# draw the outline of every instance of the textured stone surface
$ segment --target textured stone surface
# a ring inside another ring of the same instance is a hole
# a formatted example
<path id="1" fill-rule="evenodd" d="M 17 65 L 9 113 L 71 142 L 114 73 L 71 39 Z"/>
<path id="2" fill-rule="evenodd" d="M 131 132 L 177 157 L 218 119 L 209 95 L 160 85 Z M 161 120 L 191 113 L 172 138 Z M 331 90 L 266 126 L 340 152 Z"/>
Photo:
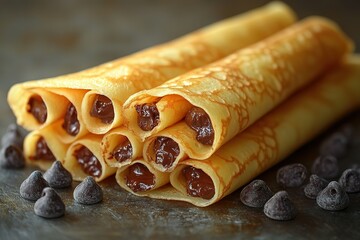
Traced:
<path id="1" fill-rule="evenodd" d="M 66 205 L 66 213 L 64 217 L 50 221 L 36 216 L 33 211 L 34 203 L 22 199 L 18 191 L 20 184 L 35 168 L 27 167 L 23 170 L 12 170 L 0 169 L 0 239 L 43 239 L 47 238 L 56 239 L 70 238 L 77 239 L 94 239 L 102 237 L 132 239 L 156 238 L 174 236 L 182 239 L 190 236 L 207 239 L 221 238 L 226 239 L 250 238 L 267 239 L 333 239 L 360 238 L 360 231 L 357 229 L 360 211 L 360 193 L 350 194 L 350 206 L 344 211 L 329 213 L 316 206 L 316 202 L 305 197 L 302 188 L 287 189 L 298 210 L 298 215 L 294 220 L 287 222 L 275 222 L 265 216 L 261 209 L 247 208 L 239 202 L 240 189 L 218 203 L 206 208 L 198 208 L 186 203 L 155 200 L 134 196 L 119 188 L 112 176 L 100 184 L 104 192 L 104 198 L 102 203 L 90 206 L 85 206 L 75 203 L 72 196 L 76 183 L 70 188 L 57 191 Z M 30 1 L 11 0 L 1 1 L 0 16 L 0 124 L 0 134 L 4 133 L 8 124 L 14 120 L 6 103 L 6 93 L 11 85 L 17 82 L 69 73 L 111 60 L 157 43 L 166 41 L 210 23 L 260 5 L 267 1 L 232 1 L 228 0 L 172 1 L 79 1 Z M 314 2 L 308 3 L 298 0 L 290 3 L 302 17 L 312 14 L 324 15 L 336 20 L 360 47 L 360 37 L 357 24 L 360 20 L 356 3 L 348 1 Z M 276 183 L 276 170 L 281 166 L 298 162 L 303 163 L 309 171 L 312 163 L 317 156 L 320 143 L 324 136 L 308 144 L 280 164 L 258 177 L 266 181 L 271 189 L 275 192 L 282 190 Z M 350 121 L 355 123 L 355 140 L 346 156 L 338 163 L 341 172 L 357 161 L 356 155 L 360 146 L 360 112 L 351 116 Z"/>

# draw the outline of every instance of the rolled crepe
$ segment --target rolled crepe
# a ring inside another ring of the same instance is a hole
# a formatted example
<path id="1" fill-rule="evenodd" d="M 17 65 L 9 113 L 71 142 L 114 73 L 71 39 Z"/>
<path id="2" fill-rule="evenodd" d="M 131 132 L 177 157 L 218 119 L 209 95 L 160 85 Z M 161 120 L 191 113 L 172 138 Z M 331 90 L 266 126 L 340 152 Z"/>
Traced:
<path id="1" fill-rule="evenodd" d="M 8 101 L 19 123 L 29 130 L 37 129 L 40 124 L 34 124 L 35 120 L 31 120 L 32 124 L 28 123 L 28 119 L 35 118 L 25 110 L 29 104 L 28 99 L 17 101 L 22 96 L 27 96 L 32 89 L 45 88 L 66 88 L 90 90 L 84 97 L 82 105 L 82 118 L 88 130 L 96 134 L 102 134 L 123 123 L 122 105 L 129 96 L 137 91 L 154 87 L 178 75 L 221 58 L 238 49 L 247 46 L 268 36 L 295 22 L 295 17 L 292 11 L 284 4 L 275 2 L 245 14 L 228 19 L 209 26 L 171 42 L 145 50 L 135 54 L 86 70 L 76 73 L 48 79 L 27 82 L 15 85 L 9 90 Z M 66 106 L 60 106 L 60 102 L 54 99 L 58 104 L 54 106 L 50 104 L 43 98 L 49 114 L 57 111 L 59 107 L 65 110 Z M 51 120 L 47 119 L 46 124 L 50 124 Z"/>
<path id="2" fill-rule="evenodd" d="M 157 189 L 169 183 L 169 173 L 161 172 L 155 169 L 150 165 L 142 159 L 137 159 L 130 164 L 119 168 L 116 173 L 116 180 L 119 185 L 123 188 L 132 193 L 139 196 L 146 196 L 149 191 Z"/>
<path id="3" fill-rule="evenodd" d="M 246 130 L 238 135 L 205 160 L 188 159 L 180 163 L 170 175 L 171 186 L 168 185 L 142 194 L 154 198 L 185 201 L 200 207 L 204 207 L 213 204 L 250 181 L 255 177 L 280 161 L 304 144 L 326 129 L 337 120 L 360 107 L 360 56 L 352 56 L 342 65 L 330 71 L 318 81 L 314 83 L 295 95 L 259 120 Z M 212 197 L 208 199 L 189 195 L 189 183 L 183 172 L 186 167 L 192 167 L 205 173 L 211 180 L 212 184 L 201 179 L 191 182 L 197 191 L 203 188 L 209 190 L 213 188 Z"/>
<path id="4" fill-rule="evenodd" d="M 108 166 L 113 167 L 119 168 L 126 165 L 130 164 L 134 160 L 142 156 L 143 144 L 139 138 L 131 131 L 124 127 L 120 127 L 111 130 L 111 131 L 104 135 L 102 140 L 101 145 L 102 156 Z"/>
<path id="5" fill-rule="evenodd" d="M 69 145 L 62 143 L 58 138 L 54 136 L 53 132 L 57 122 L 56 122 L 46 127 L 30 132 L 26 137 L 24 141 L 24 154 L 25 158 L 29 164 L 37 165 L 39 167 L 43 170 L 46 170 L 51 167 L 53 161 L 58 160 L 63 162 L 67 149 Z"/>
<path id="6" fill-rule="evenodd" d="M 184 119 L 180 122 L 148 138 L 145 143 L 143 156 L 146 161 L 153 163 L 156 168 L 162 171 L 171 171 L 179 161 L 187 155 L 191 158 L 198 159 L 205 159 L 209 157 L 225 143 L 280 103 L 292 94 L 313 80 L 321 73 L 337 64 L 351 48 L 351 43 L 335 24 L 329 20 L 317 17 L 312 17 L 296 24 L 248 48 L 239 51 L 223 59 L 201 68 L 196 69 L 173 79 L 155 88 L 134 94 L 124 105 L 126 114 L 129 118 L 129 128 L 144 138 L 144 131 L 139 131 L 138 121 L 136 119 L 138 108 L 157 100 L 162 101 L 167 98 L 169 103 L 157 110 L 164 113 L 164 117 L 159 113 L 159 130 L 166 127 L 171 121 L 171 116 L 176 115 L 175 120 Z M 193 106 L 184 117 L 182 107 L 174 108 L 171 102 L 172 96 L 176 96 L 177 100 L 182 98 Z M 155 113 L 151 109 L 150 114 Z"/>
<path id="7" fill-rule="evenodd" d="M 88 134 L 82 138 L 72 143 L 69 147 L 67 151 L 65 156 L 63 166 L 72 174 L 74 181 L 81 181 L 88 176 L 93 176 L 97 182 L 101 181 L 110 176 L 116 172 L 116 168 L 112 168 L 108 166 L 105 162 L 102 157 L 100 144 L 102 139 L 101 135 Z"/>

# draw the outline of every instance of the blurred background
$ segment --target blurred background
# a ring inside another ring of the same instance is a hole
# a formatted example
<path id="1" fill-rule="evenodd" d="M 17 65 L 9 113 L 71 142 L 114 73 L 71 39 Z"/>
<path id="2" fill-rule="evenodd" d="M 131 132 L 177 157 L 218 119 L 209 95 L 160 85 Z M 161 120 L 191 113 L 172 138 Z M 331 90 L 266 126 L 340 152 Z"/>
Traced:
<path id="1" fill-rule="evenodd" d="M 260 6 L 271 1 L 259 0 L 246 1 L 242 0 L 158 0 L 148 1 L 144 0 L 126 1 L 104 0 L 100 1 L 90 0 L 64 0 L 60 1 L 50 0 L 34 0 L 30 1 L 12 0 L 6 1 L 0 0 L 0 99 L 1 103 L 0 114 L 10 114 L 6 102 L 6 93 L 11 85 L 17 82 L 54 76 L 77 71 L 123 56 L 150 46 L 170 40 L 214 22 Z M 328 17 L 336 21 L 355 42 L 360 46 L 360 1 L 350 0 L 320 0 L 316 1 L 290 0 L 285 2 L 291 6 L 301 18 L 311 15 L 320 15 Z M 8 124 L 9 118 L 1 118 L 0 127 Z"/>

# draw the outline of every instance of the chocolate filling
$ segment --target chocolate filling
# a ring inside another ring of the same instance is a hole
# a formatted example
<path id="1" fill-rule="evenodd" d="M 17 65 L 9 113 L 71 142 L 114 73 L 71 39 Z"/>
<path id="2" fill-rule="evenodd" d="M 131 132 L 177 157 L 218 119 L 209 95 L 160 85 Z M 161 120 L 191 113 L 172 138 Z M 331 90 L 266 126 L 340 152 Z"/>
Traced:
<path id="1" fill-rule="evenodd" d="M 74 156 L 77 160 L 81 167 L 84 172 L 89 175 L 95 177 L 100 177 L 102 173 L 102 167 L 99 160 L 94 155 L 87 147 L 83 146 L 74 152 Z"/>
<path id="2" fill-rule="evenodd" d="M 162 166 L 166 168 L 170 168 L 173 164 L 178 155 L 179 155 L 180 151 L 179 145 L 173 140 L 171 138 L 165 137 L 157 137 L 154 143 L 153 148 L 155 155 L 155 161 L 157 164 L 161 164 Z"/>
<path id="3" fill-rule="evenodd" d="M 123 162 L 131 158 L 132 156 L 132 146 L 129 140 L 127 139 L 115 147 L 111 155 L 113 155 L 110 157 L 114 157 L 119 163 Z"/>
<path id="4" fill-rule="evenodd" d="M 214 196 L 215 192 L 215 188 L 212 180 L 205 172 L 200 169 L 195 168 L 191 166 L 187 166 L 182 170 L 182 174 L 184 177 L 186 181 L 187 189 L 187 193 L 191 196 L 196 197 L 200 197 L 204 199 L 210 199 Z"/>
<path id="5" fill-rule="evenodd" d="M 112 102 L 108 97 L 101 95 L 97 95 L 93 103 L 90 113 L 91 116 L 100 119 L 102 123 L 109 124 L 113 122 L 114 118 L 114 110 Z"/>
<path id="6" fill-rule="evenodd" d="M 126 177 L 126 184 L 132 191 L 136 192 L 140 192 L 149 190 L 153 188 L 155 184 L 155 178 L 154 174 L 152 174 L 146 166 L 140 163 L 135 163 L 129 167 L 127 176 Z"/>
<path id="7" fill-rule="evenodd" d="M 65 115 L 64 122 L 62 125 L 62 127 L 68 134 L 72 136 L 76 136 L 79 132 L 80 128 L 80 124 L 78 119 L 77 116 L 77 111 L 73 104 L 71 103 L 68 104 L 67 110 Z"/>
<path id="8" fill-rule="evenodd" d="M 147 104 L 136 105 L 135 108 L 138 114 L 138 125 L 141 129 L 145 131 L 149 131 L 151 130 L 158 125 L 159 121 L 159 113 L 155 103 L 145 103 Z"/>
<path id="9" fill-rule="evenodd" d="M 185 118 L 186 124 L 191 128 L 197 133 L 196 137 L 197 141 L 205 145 L 212 145 L 214 140 L 214 131 L 212 126 L 211 121 L 207 113 L 202 109 L 198 107 L 192 107 L 188 112 Z"/>
<path id="10" fill-rule="evenodd" d="M 55 161 L 56 159 L 55 157 L 49 148 L 44 138 L 42 137 L 40 137 L 37 142 L 36 145 L 35 156 L 30 157 L 30 159 L 37 160 L 44 160 Z"/>
<path id="11" fill-rule="evenodd" d="M 43 123 L 46 121 L 47 117 L 47 108 L 44 102 L 40 96 L 32 96 L 29 100 L 27 106 L 27 112 L 31 113 L 34 117 L 39 123 Z"/>

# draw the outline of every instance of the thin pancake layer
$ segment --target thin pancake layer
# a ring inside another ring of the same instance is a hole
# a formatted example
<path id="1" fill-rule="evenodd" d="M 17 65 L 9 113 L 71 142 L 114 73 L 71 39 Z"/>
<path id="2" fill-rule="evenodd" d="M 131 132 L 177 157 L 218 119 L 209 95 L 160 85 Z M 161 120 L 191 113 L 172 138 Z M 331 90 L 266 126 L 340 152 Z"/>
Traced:
<path id="1" fill-rule="evenodd" d="M 110 176 L 116 172 L 116 168 L 112 168 L 108 166 L 105 162 L 102 157 L 100 144 L 102 139 L 101 135 L 88 134 L 82 138 L 72 143 L 69 147 L 65 156 L 63 166 L 72 174 L 74 181 L 82 181 L 86 177 L 90 175 L 94 177 L 97 182 L 101 181 L 106 178 Z"/>
<path id="2" fill-rule="evenodd" d="M 62 143 L 58 138 L 54 136 L 53 132 L 55 127 L 58 122 L 56 122 L 41 129 L 30 132 L 26 137 L 24 141 L 24 155 L 28 163 L 36 165 L 43 170 L 50 168 L 54 160 L 59 160 L 63 162 L 67 149 L 69 145 Z"/>
<path id="3" fill-rule="evenodd" d="M 111 130 L 111 131 L 104 135 L 102 140 L 101 145 L 102 156 L 108 166 L 118 168 L 130 164 L 134 160 L 142 156 L 143 142 L 141 142 L 139 138 L 131 131 L 124 127 L 120 127 Z"/>
<path id="4" fill-rule="evenodd" d="M 268 36 L 295 22 L 295 17 L 292 11 L 284 4 L 276 2 L 245 14 L 222 21 L 185 36 L 174 41 L 150 48 L 132 55 L 86 70 L 76 73 L 48 79 L 27 82 L 15 85 L 9 90 L 8 101 L 20 124 L 24 124 L 29 130 L 36 129 L 40 125 L 29 125 L 24 121 L 26 113 L 26 102 L 18 102 L 19 96 L 25 95 L 34 88 L 67 88 L 91 90 L 84 97 L 82 109 L 83 119 L 89 131 L 98 134 L 102 134 L 119 125 L 123 122 L 121 106 L 130 95 L 141 90 L 154 87 L 178 75 L 221 58 L 238 49 L 247 46 Z M 114 111 L 112 121 L 108 119 L 104 123 L 101 118 L 101 112 Z M 95 101 L 100 95 L 111 101 Z M 94 106 L 93 117 L 89 112 Z"/>
<path id="5" fill-rule="evenodd" d="M 201 207 L 211 205 L 250 181 L 255 177 L 283 159 L 305 143 L 323 131 L 336 121 L 350 112 L 360 108 L 360 56 L 352 56 L 344 64 L 329 72 L 318 81 L 295 95 L 259 120 L 252 126 L 223 146 L 210 157 L 204 160 L 189 159 L 180 163 L 170 176 L 170 180 L 173 187 L 169 186 L 147 192 L 147 196 L 161 199 L 186 201 Z M 210 199 L 188 196 L 187 191 L 187 185 L 182 170 L 188 165 L 204 171 L 212 180 L 215 189 L 214 196 Z"/>
<path id="6" fill-rule="evenodd" d="M 137 93 L 130 98 L 125 105 L 126 112 L 132 112 L 137 104 L 142 104 L 163 96 L 168 97 L 173 95 L 180 96 L 197 108 L 198 115 L 193 117 L 193 126 L 186 127 L 185 120 L 150 137 L 145 141 L 143 157 L 146 161 L 153 162 L 156 158 L 150 149 L 158 139 L 166 135 L 176 142 L 180 147 L 190 158 L 205 159 L 212 155 L 217 149 L 295 92 L 309 83 L 318 75 L 337 64 L 351 48 L 351 44 L 345 35 L 339 30 L 335 24 L 325 19 L 316 17 L 309 18 L 282 31 L 263 41 L 248 48 L 239 51 L 221 60 L 204 67 L 194 70 L 173 79 L 155 88 Z M 133 127 L 134 131 L 139 133 L 137 123 L 129 113 L 130 123 L 129 127 Z M 200 142 L 199 137 L 200 133 L 208 137 L 212 134 L 213 138 L 210 142 Z M 200 130 L 197 134 L 192 128 L 199 128 Z M 160 165 L 158 170 L 164 170 Z M 183 152 L 178 155 L 183 157 Z M 200 125 L 204 123 L 204 129 Z"/>

